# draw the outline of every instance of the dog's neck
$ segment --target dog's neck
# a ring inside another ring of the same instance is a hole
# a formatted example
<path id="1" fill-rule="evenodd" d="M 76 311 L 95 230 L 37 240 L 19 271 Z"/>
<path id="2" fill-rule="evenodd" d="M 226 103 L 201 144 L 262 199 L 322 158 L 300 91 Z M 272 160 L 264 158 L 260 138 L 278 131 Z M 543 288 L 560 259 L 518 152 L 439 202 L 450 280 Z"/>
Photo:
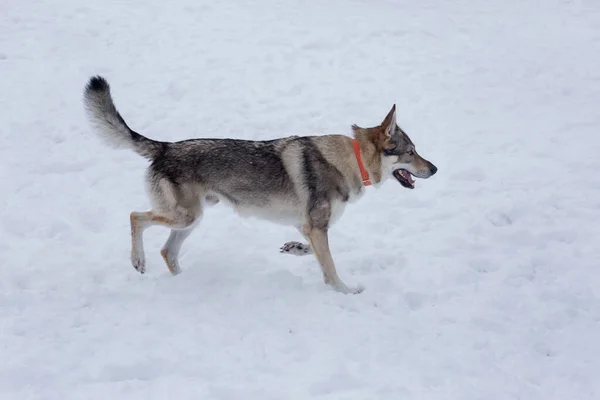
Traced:
<path id="1" fill-rule="evenodd" d="M 370 181 L 375 185 L 381 182 L 382 178 L 382 163 L 381 156 L 382 152 L 381 135 L 381 128 L 377 127 L 373 128 L 363 128 L 353 125 L 352 127 L 355 139 L 358 143 L 360 148 L 360 153 L 363 164 L 369 175 Z"/>

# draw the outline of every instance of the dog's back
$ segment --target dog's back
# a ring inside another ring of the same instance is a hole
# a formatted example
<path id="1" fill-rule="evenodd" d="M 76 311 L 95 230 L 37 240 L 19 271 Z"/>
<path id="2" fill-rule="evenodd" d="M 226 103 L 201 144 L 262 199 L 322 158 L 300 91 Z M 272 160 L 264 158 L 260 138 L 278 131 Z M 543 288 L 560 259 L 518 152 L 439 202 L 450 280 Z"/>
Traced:
<path id="1" fill-rule="evenodd" d="M 349 182 L 337 164 L 343 167 L 348 158 L 340 155 L 341 149 L 350 139 L 342 135 L 302 137 L 295 136 L 265 141 L 254 141 L 235 139 L 193 139 L 174 142 L 162 142 L 150 139 L 130 129 L 114 105 L 108 84 L 102 77 L 95 77 L 90 80 L 84 95 L 85 104 L 96 131 L 114 147 L 130 148 L 151 161 L 147 175 L 153 204 L 158 208 L 169 212 L 173 203 L 190 203 L 195 207 L 201 207 L 192 199 L 211 197 L 229 203 L 243 215 L 254 215 L 277 222 L 300 225 L 304 214 L 324 201 L 347 201 L 352 193 L 361 190 L 359 181 Z"/>

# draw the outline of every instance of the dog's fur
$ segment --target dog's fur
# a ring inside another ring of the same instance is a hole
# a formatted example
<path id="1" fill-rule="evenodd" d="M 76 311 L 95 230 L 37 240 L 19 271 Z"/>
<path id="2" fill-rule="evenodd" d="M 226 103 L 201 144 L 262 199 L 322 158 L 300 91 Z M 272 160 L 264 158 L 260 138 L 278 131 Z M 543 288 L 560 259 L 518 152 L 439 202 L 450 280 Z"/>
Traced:
<path id="1" fill-rule="evenodd" d="M 338 291 L 345 293 L 359 293 L 363 288 L 348 288 L 337 274 L 328 244 L 328 227 L 342 215 L 345 204 L 360 197 L 365 190 L 354 151 L 352 138 L 341 135 L 333 135 L 300 137 L 296 136 L 264 141 L 253 141 L 233 139 L 194 139 L 175 142 L 160 142 L 145 137 L 129 128 L 114 105 L 108 84 L 103 77 L 92 77 L 84 90 L 84 102 L 89 119 L 99 136 L 115 147 L 128 147 L 151 161 L 146 178 L 152 208 L 149 212 L 131 212 L 132 264 L 141 273 L 146 272 L 142 236 L 144 229 L 152 225 L 162 225 L 171 229 L 171 233 L 161 252 L 170 272 L 175 275 L 181 272 L 177 257 L 181 246 L 201 217 L 206 206 L 221 201 L 230 205 L 241 215 L 254 216 L 297 227 L 310 244 L 291 242 L 281 248 L 282 253 L 305 254 L 314 253 L 321 267 L 325 282 Z M 366 129 L 353 125 L 353 133 L 359 144 L 361 157 L 375 188 L 393 174 L 405 187 L 413 186 L 400 177 L 399 172 L 426 179 L 438 171 L 434 165 L 418 155 L 410 138 L 396 124 L 395 104 L 380 125 Z"/>

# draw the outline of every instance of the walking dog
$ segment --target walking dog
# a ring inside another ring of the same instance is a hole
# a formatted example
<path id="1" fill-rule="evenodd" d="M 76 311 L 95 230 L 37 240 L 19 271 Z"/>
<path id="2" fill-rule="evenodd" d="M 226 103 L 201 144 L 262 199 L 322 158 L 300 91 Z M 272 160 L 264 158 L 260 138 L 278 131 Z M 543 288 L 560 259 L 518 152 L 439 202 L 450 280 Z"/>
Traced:
<path id="1" fill-rule="evenodd" d="M 361 293 L 362 287 L 349 288 L 338 276 L 328 244 L 328 229 L 342 214 L 346 203 L 357 200 L 368 186 L 378 187 L 391 175 L 405 188 L 414 189 L 414 178 L 430 178 L 438 169 L 418 154 L 411 139 L 396 123 L 396 109 L 395 104 L 380 125 L 368 129 L 353 125 L 353 138 L 343 135 L 295 136 L 263 141 L 254 141 L 234 139 L 192 139 L 175 142 L 163 142 L 148 138 L 130 129 L 115 107 L 107 81 L 98 75 L 90 79 L 84 91 L 84 103 L 87 115 L 97 134 L 114 147 L 129 148 L 151 161 L 145 176 L 152 208 L 145 212 L 130 213 L 132 243 L 131 260 L 135 270 L 145 273 L 145 260 L 142 235 L 146 228 L 153 225 L 162 225 L 172 230 L 161 252 L 170 272 L 175 276 L 181 272 L 178 256 L 182 244 L 200 220 L 206 206 L 222 202 L 232 206 L 241 216 L 253 216 L 296 227 L 309 244 L 290 242 L 283 245 L 281 252 L 294 255 L 314 254 L 322 270 L 325 283 L 342 293 Z"/>

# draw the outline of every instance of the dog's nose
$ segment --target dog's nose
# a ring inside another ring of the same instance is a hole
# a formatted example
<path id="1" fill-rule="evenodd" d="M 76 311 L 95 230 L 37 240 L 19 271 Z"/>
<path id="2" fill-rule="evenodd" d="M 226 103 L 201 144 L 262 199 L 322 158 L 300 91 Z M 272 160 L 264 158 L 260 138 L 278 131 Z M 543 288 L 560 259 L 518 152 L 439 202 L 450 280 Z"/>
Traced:
<path id="1" fill-rule="evenodd" d="M 438 169 L 435 165 L 431 164 L 430 170 L 431 174 L 431 176 L 435 174 L 436 173 Z"/>

